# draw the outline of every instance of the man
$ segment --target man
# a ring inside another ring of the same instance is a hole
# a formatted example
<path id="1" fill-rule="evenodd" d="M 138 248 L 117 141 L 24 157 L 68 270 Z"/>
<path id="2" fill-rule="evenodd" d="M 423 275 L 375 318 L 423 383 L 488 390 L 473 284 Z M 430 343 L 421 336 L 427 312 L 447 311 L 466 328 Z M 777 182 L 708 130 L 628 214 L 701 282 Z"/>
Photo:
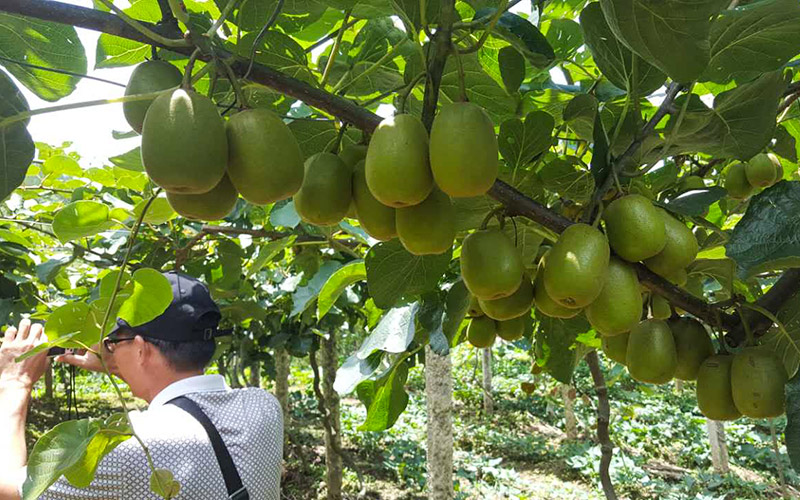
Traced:
<path id="1" fill-rule="evenodd" d="M 179 500 L 241 498 L 279 500 L 283 434 L 283 421 L 280 405 L 273 396 L 258 388 L 230 390 L 220 375 L 202 375 L 215 350 L 215 337 L 229 333 L 218 331 L 220 312 L 203 283 L 183 274 L 170 272 L 164 273 L 172 285 L 173 301 L 164 313 L 149 323 L 133 327 L 121 320 L 99 348 L 108 367 L 129 385 L 133 394 L 150 403 L 146 412 L 131 412 L 132 427 L 147 446 L 156 468 L 168 468 L 180 484 Z M 0 352 L 0 500 L 18 499 L 20 486 L 18 470 L 26 464 L 24 429 L 31 389 L 46 369 L 46 352 L 15 363 L 15 358 L 47 340 L 41 327 L 23 319 L 18 328 L 8 328 Z M 133 438 L 122 443 L 100 462 L 94 481 L 88 488 L 75 488 L 62 477 L 39 498 L 48 500 L 99 499 L 108 500 L 159 499 L 150 489 L 150 468 L 141 445 Z M 62 355 L 57 359 L 92 371 L 102 371 L 100 360 L 94 353 L 82 355 Z"/>

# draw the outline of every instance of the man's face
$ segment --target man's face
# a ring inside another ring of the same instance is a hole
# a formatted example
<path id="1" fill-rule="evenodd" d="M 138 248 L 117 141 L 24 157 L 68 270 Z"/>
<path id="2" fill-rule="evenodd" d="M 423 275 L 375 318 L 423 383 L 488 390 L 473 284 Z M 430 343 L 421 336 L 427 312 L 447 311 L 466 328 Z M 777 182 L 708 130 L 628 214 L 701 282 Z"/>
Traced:
<path id="1" fill-rule="evenodd" d="M 145 340 L 131 332 L 118 332 L 104 340 L 103 355 L 107 365 L 112 372 L 116 372 L 130 387 L 134 396 L 139 396 L 141 383 L 141 376 L 145 371 L 142 363 Z"/>

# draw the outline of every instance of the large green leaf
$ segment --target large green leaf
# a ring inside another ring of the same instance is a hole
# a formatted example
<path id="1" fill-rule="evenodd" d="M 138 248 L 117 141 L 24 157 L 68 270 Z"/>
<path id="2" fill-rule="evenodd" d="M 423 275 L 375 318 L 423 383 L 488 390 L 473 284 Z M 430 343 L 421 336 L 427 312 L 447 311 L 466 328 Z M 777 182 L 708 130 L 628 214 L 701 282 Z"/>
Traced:
<path id="1" fill-rule="evenodd" d="M 649 63 L 660 69 L 675 81 L 686 83 L 693 81 L 706 69 L 710 56 L 709 32 L 712 17 L 728 4 L 728 0 L 600 0 L 601 7 L 609 26 L 618 39 Z"/>
<path id="2" fill-rule="evenodd" d="M 725 197 L 727 193 L 725 189 L 719 186 L 713 186 L 708 188 L 698 189 L 692 189 L 681 193 L 664 203 L 665 207 L 672 212 L 689 216 L 700 216 L 707 210 L 709 206 Z"/>
<path id="3" fill-rule="evenodd" d="M 291 313 L 292 316 L 302 313 L 307 308 L 312 305 L 314 300 L 318 297 L 324 286 L 332 275 L 343 265 L 337 261 L 326 261 L 319 269 L 315 275 L 309 280 L 307 285 L 298 288 L 292 296 L 293 306 Z"/>
<path id="4" fill-rule="evenodd" d="M 173 298 L 172 288 L 167 278 L 155 269 L 147 268 L 141 268 L 134 272 L 131 279 L 133 286 L 130 296 L 122 304 L 117 315 L 132 326 L 138 326 L 153 320 L 164 312 L 170 304 Z"/>
<path id="5" fill-rule="evenodd" d="M 606 78 L 617 87 L 624 90 L 630 89 L 631 93 L 638 95 L 648 95 L 660 87 L 666 79 L 666 75 L 661 71 L 638 56 L 616 39 L 604 16 L 599 2 L 593 2 L 588 4 L 580 14 L 580 25 L 583 31 L 585 41 L 591 52 L 596 64 Z"/>
<path id="6" fill-rule="evenodd" d="M 117 413 L 106 419 L 102 426 L 89 443 L 85 452 L 78 461 L 66 470 L 64 474 L 67 480 L 74 486 L 81 488 L 87 488 L 94 479 L 97 467 L 102 459 L 121 443 L 132 437 L 132 430 L 124 413 Z"/>
<path id="7" fill-rule="evenodd" d="M 27 170 L 35 155 L 35 146 L 26 128 L 28 119 L 5 128 L 0 128 L 0 202 L 9 196 L 24 180 Z M 5 72 L 0 71 L 0 118 L 9 117 L 28 110 L 29 108 L 26 100 L 15 84 Z"/>
<path id="8" fill-rule="evenodd" d="M 777 325 L 773 325 L 760 340 L 761 345 L 775 352 L 778 357 L 782 359 L 788 375 L 790 379 L 797 373 L 800 366 L 800 293 L 796 293 L 793 297 L 786 301 L 777 312 L 776 317 L 784 327 L 785 333 Z"/>
<path id="9" fill-rule="evenodd" d="M 741 275 L 750 275 L 769 270 L 800 266 L 800 196 L 800 181 L 782 181 L 752 198 L 745 214 L 736 225 L 726 246 L 726 255 L 738 263 Z"/>
<path id="10" fill-rule="evenodd" d="M 0 117 L 4 118 L 18 114 L 29 110 L 29 106 L 24 96 L 19 90 L 13 81 L 4 71 L 0 70 Z M 26 124 L 30 120 L 25 120 Z"/>
<path id="11" fill-rule="evenodd" d="M 394 239 L 388 242 L 381 242 L 370 248 L 365 259 L 368 289 L 371 296 L 378 307 L 385 309 L 391 307 L 402 297 L 420 294 L 435 288 L 439 280 L 447 268 L 451 259 L 452 250 L 439 255 L 415 256 L 405 250 L 399 240 Z"/>
<path id="12" fill-rule="evenodd" d="M 0 55 L 7 58 L 32 64 L 46 68 L 60 69 L 82 74 L 87 73 L 87 62 L 84 48 L 73 26 L 65 24 L 55 23 L 7 13 L 0 13 Z M 56 101 L 72 93 L 80 77 L 22 66 L 3 61 L 2 63 L 13 76 L 39 97 L 48 101 Z"/>
<path id="13" fill-rule="evenodd" d="M 143 62 L 151 56 L 151 46 L 143 43 L 105 33 L 101 33 L 98 39 L 95 54 L 95 68 L 110 68 L 127 66 Z M 123 11 L 129 16 L 138 20 L 157 24 L 161 19 L 161 11 L 156 1 L 141 1 L 129 2 L 133 5 Z"/>
<path id="14" fill-rule="evenodd" d="M 383 351 L 378 351 L 374 354 L 363 359 L 358 357 L 357 353 L 351 354 L 337 371 L 334 383 L 334 390 L 341 396 L 348 394 L 354 390 L 360 383 L 370 378 L 379 369 L 381 360 L 383 359 Z"/>
<path id="15" fill-rule="evenodd" d="M 357 388 L 359 397 L 367 407 L 367 417 L 364 423 L 357 429 L 363 431 L 383 431 L 393 426 L 397 419 L 405 409 L 410 398 L 405 390 L 405 385 L 408 375 L 408 366 L 407 362 L 401 362 L 382 380 L 362 382 Z"/>
<path id="16" fill-rule="evenodd" d="M 36 499 L 63 474 L 81 460 L 89 445 L 100 429 L 100 421 L 92 419 L 82 419 L 62 422 L 46 433 L 36 442 L 29 458 L 27 468 L 27 477 L 22 488 L 24 500 Z"/>
<path id="17" fill-rule="evenodd" d="M 575 156 L 557 157 L 543 166 L 538 173 L 540 179 L 545 189 L 559 195 L 559 197 L 582 203 L 589 201 L 594 191 L 595 184 L 594 179 L 590 171 L 582 167 L 580 162 Z"/>
<path id="18" fill-rule="evenodd" d="M 71 203 L 60 210 L 55 215 L 52 226 L 53 231 L 62 243 L 93 235 L 106 230 L 115 224 L 110 218 L 110 211 L 107 205 L 99 202 L 84 200 Z"/>
<path id="19" fill-rule="evenodd" d="M 365 359 L 377 351 L 392 353 L 403 353 L 414 338 L 415 330 L 415 320 L 419 307 L 418 302 L 406 305 L 388 310 L 383 316 L 380 321 L 360 347 L 356 354 L 361 359 Z"/>
<path id="20" fill-rule="evenodd" d="M 500 122 L 514 114 L 516 107 L 515 101 L 507 91 L 484 70 L 479 61 L 476 53 L 459 56 L 463 67 L 466 93 L 469 101 L 484 108 L 496 124 Z M 442 92 L 440 99 L 441 103 L 459 101 L 461 93 L 460 89 L 458 64 L 455 57 L 449 57 L 446 63 L 440 87 Z"/>
<path id="21" fill-rule="evenodd" d="M 726 11 L 712 24 L 710 33 L 711 51 L 711 60 L 702 78 L 723 83 L 733 78 L 752 77 L 764 72 L 775 71 L 800 52 L 800 3 L 795 0 L 767 0 L 749 4 L 735 10 Z"/>
<path id="22" fill-rule="evenodd" d="M 555 60 L 555 54 L 546 37 L 539 31 L 537 27 L 528 20 L 516 14 L 509 12 L 504 12 L 500 17 L 494 28 L 493 34 L 504 39 L 517 49 L 534 67 L 542 69 L 550 65 Z M 494 15 L 496 8 L 485 8 L 476 11 L 474 18 L 478 19 Z"/>
<path id="23" fill-rule="evenodd" d="M 259 271 L 270 261 L 274 258 L 281 252 L 293 244 L 297 237 L 296 235 L 290 235 L 279 239 L 274 240 L 260 246 L 256 257 L 248 267 L 247 274 L 249 278 L 254 275 Z"/>
<path id="24" fill-rule="evenodd" d="M 571 382 L 574 370 L 580 360 L 587 351 L 587 347 L 583 344 L 576 341 L 579 335 L 585 334 L 592 328 L 582 315 L 569 319 L 561 319 L 551 318 L 545 315 L 536 315 L 540 323 L 536 332 L 536 349 L 537 363 L 544 367 L 556 380 L 567 384 Z"/>
<path id="25" fill-rule="evenodd" d="M 701 152 L 720 157 L 731 157 L 746 160 L 762 151 L 772 138 L 776 123 L 776 116 L 780 98 L 785 88 L 785 84 L 779 71 L 765 74 L 755 80 L 719 94 L 715 97 L 712 110 L 708 108 L 697 97 L 693 95 L 674 141 L 675 146 L 682 152 L 690 153 Z M 671 130 L 678 119 L 671 117 L 667 128 Z"/>
<path id="26" fill-rule="evenodd" d="M 49 316 L 45 325 L 45 332 L 49 340 L 52 341 L 57 339 L 83 330 L 86 323 L 90 308 L 88 304 L 81 302 L 71 302 L 56 308 Z"/>
<path id="27" fill-rule="evenodd" d="M 554 118 L 548 113 L 541 111 L 534 111 L 526 115 L 524 122 L 518 118 L 511 118 L 500 125 L 498 140 L 498 144 L 501 155 L 512 170 L 528 165 L 536 156 L 548 150 L 552 142 L 552 133 L 555 123 Z"/>
<path id="28" fill-rule="evenodd" d="M 332 307 L 341 294 L 347 287 L 359 281 L 366 279 L 366 268 L 363 260 L 358 260 L 349 263 L 335 271 L 328 279 L 320 291 L 317 303 L 317 318 L 321 319 Z"/>

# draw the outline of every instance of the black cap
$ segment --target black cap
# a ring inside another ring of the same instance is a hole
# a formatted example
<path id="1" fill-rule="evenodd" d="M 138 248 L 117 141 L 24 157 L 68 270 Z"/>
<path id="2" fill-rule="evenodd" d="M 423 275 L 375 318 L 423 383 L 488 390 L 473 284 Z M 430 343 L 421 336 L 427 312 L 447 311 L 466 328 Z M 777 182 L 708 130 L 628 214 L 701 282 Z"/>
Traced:
<path id="1" fill-rule="evenodd" d="M 126 332 L 171 342 L 187 342 L 207 340 L 230 334 L 232 330 L 219 330 L 218 325 L 221 318 L 221 314 L 217 305 L 211 297 L 207 286 L 199 280 L 185 274 L 172 271 L 162 273 L 169 281 L 172 287 L 173 300 L 163 313 L 149 322 L 136 326 L 130 326 L 124 319 L 118 318 L 117 324 L 108 335 Z"/>

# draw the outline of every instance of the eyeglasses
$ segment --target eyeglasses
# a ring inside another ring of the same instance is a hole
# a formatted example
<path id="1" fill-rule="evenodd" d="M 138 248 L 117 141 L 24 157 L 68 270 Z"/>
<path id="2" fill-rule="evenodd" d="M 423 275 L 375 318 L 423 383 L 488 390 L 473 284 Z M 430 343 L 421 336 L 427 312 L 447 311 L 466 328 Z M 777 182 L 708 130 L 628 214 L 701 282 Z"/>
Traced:
<path id="1" fill-rule="evenodd" d="M 135 337 L 127 337 L 119 338 L 115 337 L 115 338 L 108 337 L 103 340 L 103 344 L 105 348 L 109 353 L 113 353 L 116 346 L 116 344 L 127 341 L 135 340 Z"/>

